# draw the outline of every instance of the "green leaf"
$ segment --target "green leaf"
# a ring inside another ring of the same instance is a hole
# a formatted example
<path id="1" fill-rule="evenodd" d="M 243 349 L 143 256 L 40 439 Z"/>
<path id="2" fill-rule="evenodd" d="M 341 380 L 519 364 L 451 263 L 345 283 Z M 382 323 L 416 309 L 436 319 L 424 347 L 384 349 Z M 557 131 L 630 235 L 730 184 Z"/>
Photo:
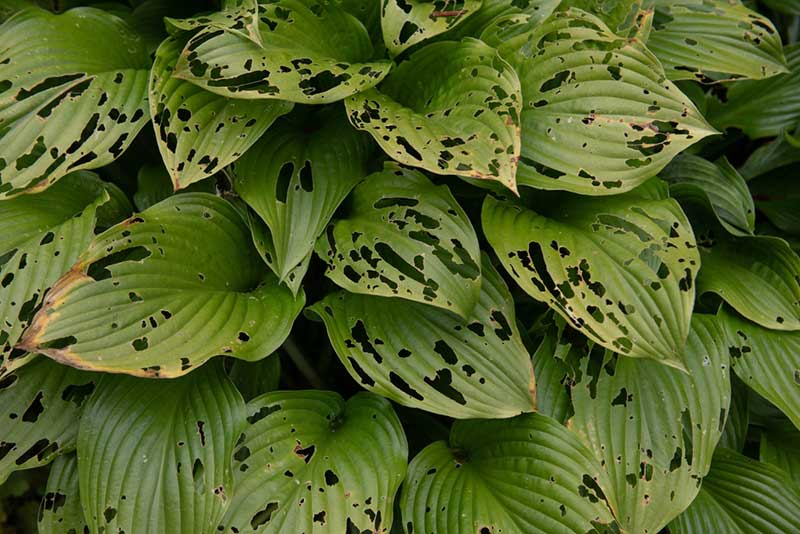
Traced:
<path id="1" fill-rule="evenodd" d="M 78 8 L 57 16 L 40 9 L 27 9 L 16 14 L 4 23 L 0 35 L 0 136 L 4 145 L 0 162 L 0 199 L 14 196 L 26 191 L 41 191 L 71 171 L 101 167 L 116 159 L 128 146 L 145 123 L 147 72 L 149 61 L 141 41 L 122 20 L 96 9 Z"/>
<path id="2" fill-rule="evenodd" d="M 38 357 L 22 368 L 0 379 L 0 402 L 3 424 L 0 430 L 0 485 L 4 482 L 13 471 L 38 467 L 48 464 L 58 455 L 74 450 L 77 433 L 77 424 L 82 404 L 93 391 L 97 376 L 58 364 L 44 357 Z"/>
<path id="3" fill-rule="evenodd" d="M 391 527 L 394 497 L 406 471 L 408 447 L 402 427 L 389 402 L 369 393 L 359 393 L 346 402 L 337 393 L 322 391 L 270 392 L 248 403 L 247 426 L 234 454 L 236 493 L 223 522 L 225 534 L 238 532 L 263 533 L 305 532 L 309 534 L 356 532 L 388 532 Z"/>
<path id="4" fill-rule="evenodd" d="M 44 496 L 39 509 L 38 528 L 39 534 L 74 534 L 88 532 L 88 526 L 84 518 L 80 500 L 78 468 L 77 456 L 73 454 L 59 456 L 51 465 Z"/>
<path id="5" fill-rule="evenodd" d="M 670 182 L 670 194 L 680 200 L 685 199 L 709 205 L 724 228 L 733 235 L 753 235 L 755 223 L 755 207 L 746 182 L 724 156 L 714 163 L 691 154 L 680 154 L 661 172 L 660 177 Z"/>
<path id="6" fill-rule="evenodd" d="M 800 180 L 789 177 L 798 171 L 798 167 L 790 167 L 784 170 L 771 173 L 753 180 L 748 184 L 755 199 L 755 205 L 766 217 L 773 224 L 780 230 L 796 236 L 800 235 L 800 212 L 797 208 L 800 204 Z M 800 162 L 800 150 L 795 149 L 797 154 L 795 158 Z"/>
<path id="7" fill-rule="evenodd" d="M 289 112 L 294 107 L 292 103 L 279 100 L 265 102 L 249 100 L 230 99 L 207 91 L 189 82 L 171 76 L 182 50 L 186 43 L 186 39 L 167 38 L 158 48 L 150 77 L 150 110 L 160 152 L 176 190 L 210 176 L 237 159 L 255 143 L 273 122 L 278 117 Z"/>
<path id="8" fill-rule="evenodd" d="M 384 80 L 379 91 L 374 89 L 363 92 L 345 100 L 350 120 L 355 127 L 369 132 L 388 155 L 402 164 L 419 167 L 432 173 L 461 176 L 498 181 L 516 192 L 515 174 L 520 148 L 520 132 L 519 115 L 522 106 L 519 81 L 514 71 L 492 48 L 480 41 L 469 38 L 460 42 L 446 41 L 430 44 L 416 51 Z"/>
<path id="9" fill-rule="evenodd" d="M 411 461 L 401 498 L 401 506 L 406 532 L 477 533 L 518 533 L 535 534 L 566 533 L 583 534 L 608 525 L 612 531 L 615 525 L 604 494 L 609 485 L 609 480 L 592 454 L 574 435 L 553 420 L 539 414 L 526 414 L 513 419 L 456 421 L 451 430 L 449 442 L 439 441 L 428 446 Z"/>
<path id="10" fill-rule="evenodd" d="M 92 239 L 98 208 L 110 198 L 102 183 L 93 173 L 77 172 L 68 175 L 47 191 L 34 195 L 23 195 L 0 203 L 0 299 L 0 376 L 26 363 L 31 356 L 14 348 L 23 331 L 28 325 L 48 288 L 67 272 Z"/>
<path id="11" fill-rule="evenodd" d="M 683 367 L 683 347 L 687 336 L 695 294 L 693 281 L 699 265 L 699 257 L 691 227 L 679 205 L 673 199 L 653 200 L 630 194 L 601 198 L 561 194 L 539 195 L 538 212 L 487 197 L 481 214 L 486 237 L 508 272 L 529 295 L 546 303 L 586 336 L 606 347 L 627 356 L 652 358 L 668 365 Z"/>
<path id="12" fill-rule="evenodd" d="M 625 36 L 639 21 L 642 11 L 652 10 L 655 0 L 569 0 L 562 3 L 563 5 L 581 9 L 598 17 L 615 33 Z"/>
<path id="13" fill-rule="evenodd" d="M 245 400 L 247 402 L 264 393 L 277 390 L 281 372 L 281 362 L 279 353 L 274 353 L 260 361 L 252 362 L 238 359 L 232 360 L 229 372 L 229 376 Z"/>
<path id="14" fill-rule="evenodd" d="M 350 211 L 347 218 L 336 220 L 317 241 L 316 252 L 328 265 L 327 276 L 341 287 L 351 292 L 381 296 L 393 296 L 426 303 L 452 311 L 466 318 L 479 299 L 481 281 L 480 256 L 478 241 L 471 223 L 446 186 L 436 186 L 422 174 L 390 163 L 382 171 L 369 176 L 352 192 Z"/>
<path id="15" fill-rule="evenodd" d="M 127 376 L 105 376 L 85 410 L 78 434 L 80 493 L 85 517 L 92 532 L 167 532 L 177 534 L 214 534 L 234 494 L 231 457 L 245 418 L 244 402 L 217 362 L 211 362 L 185 377 L 174 380 L 145 380 Z"/>
<path id="16" fill-rule="evenodd" d="M 800 162 L 800 148 L 793 141 L 794 137 L 787 131 L 775 139 L 760 146 L 753 151 L 739 170 L 741 174 L 747 181 L 785 166 Z M 795 136 L 800 135 L 800 124 L 794 131 Z M 790 185 L 784 182 L 784 186 Z"/>
<path id="17" fill-rule="evenodd" d="M 697 498 L 688 509 L 669 525 L 669 531 L 674 534 L 704 534 L 714 532 L 729 534 L 782 534 L 800 530 L 800 490 L 785 473 L 771 465 L 755 461 L 740 454 L 726 449 L 719 449 L 714 456 L 713 467 L 703 482 L 702 488 Z"/>
<path id="18" fill-rule="evenodd" d="M 691 79 L 715 81 L 721 76 L 758 79 L 771 77 L 788 71 L 783 53 L 780 34 L 768 18 L 747 8 L 738 1 L 724 0 L 681 0 L 677 2 L 658 0 L 653 30 L 647 41 L 648 48 L 656 55 L 663 65 L 668 78 L 672 80 Z"/>
<path id="19" fill-rule="evenodd" d="M 716 132 L 708 125 L 692 103 L 674 84 L 665 80 L 663 69 L 653 54 L 636 38 L 623 38 L 616 35 L 598 18 L 580 11 L 558 12 L 546 22 L 505 42 L 499 51 L 517 70 L 521 83 L 524 106 L 522 113 L 522 145 L 517 178 L 518 184 L 543 189 L 561 189 L 588 195 L 608 195 L 628 191 L 656 174 L 679 152 L 703 138 Z"/>
<path id="20" fill-rule="evenodd" d="M 286 281 L 290 273 L 309 258 L 317 238 L 322 233 L 337 208 L 355 185 L 367 175 L 372 146 L 369 137 L 352 129 L 340 107 L 330 107 L 305 117 L 295 116 L 279 121 L 234 165 L 234 189 L 267 225 L 271 247 L 268 262 L 281 281 Z M 315 128 L 309 132 L 309 123 L 315 124 Z M 300 280 L 305 273 L 303 268 L 299 274 Z"/>
<path id="21" fill-rule="evenodd" d="M 194 8 L 190 3 L 174 2 L 170 0 L 144 0 L 132 2 L 133 8 L 125 18 L 129 25 L 142 37 L 149 54 L 156 50 L 167 35 L 165 28 L 165 17 L 181 17 L 190 15 Z"/>
<path id="22" fill-rule="evenodd" d="M 41 352 L 59 361 L 81 368 L 145 376 L 175 377 L 216 355 L 225 354 L 251 361 L 260 359 L 273 352 L 284 340 L 304 303 L 304 295 L 295 298 L 268 273 L 253 249 L 248 229 L 233 207 L 221 199 L 204 193 L 186 193 L 169 198 L 97 236 L 76 264 L 50 291 L 19 346 L 32 352 Z M 197 245 L 197 236 L 202 236 L 202 248 Z"/>
<path id="23" fill-rule="evenodd" d="M 720 314 L 721 318 L 728 326 L 730 350 L 733 366 L 737 376 L 746 384 L 777 407 L 800 429 L 800 362 L 800 332 L 782 332 L 768 329 L 748 321 L 724 309 Z"/>
<path id="24" fill-rule="evenodd" d="M 559 5 L 560 0 L 496 0 L 492 1 L 484 1 L 479 9 L 452 29 L 445 33 L 443 37 L 452 40 L 457 40 L 471 36 L 478 37 L 488 44 L 493 45 L 486 38 L 486 32 L 497 28 L 497 24 L 504 25 L 505 21 L 519 16 L 530 24 L 537 24 L 548 18 Z"/>
<path id="25" fill-rule="evenodd" d="M 407 300 L 339 292 L 330 295 L 309 308 L 324 320 L 332 343 L 340 359 L 352 376 L 364 387 L 404 405 L 457 418 L 488 418 L 507 417 L 534 410 L 535 383 L 529 357 L 516 326 L 513 301 L 503 281 L 485 256 L 481 266 L 483 274 L 479 301 L 467 318 L 462 319 L 439 308 Z"/>
<path id="26" fill-rule="evenodd" d="M 190 81 L 209 91 L 228 97 L 251 99 L 279 99 L 301 103 L 320 104 L 336 101 L 374 86 L 387 74 L 392 64 L 389 60 L 369 61 L 373 48 L 366 30 L 358 20 L 334 4 L 308 4 L 301 0 L 282 0 L 259 6 L 259 33 L 263 46 L 235 32 L 209 27 L 192 36 L 181 54 L 172 76 Z"/>
<path id="27" fill-rule="evenodd" d="M 774 465 L 789 475 L 796 485 L 800 484 L 800 431 L 787 421 L 779 426 L 770 427 L 761 429 L 761 437 L 759 455 L 760 461 Z"/>
<path id="28" fill-rule="evenodd" d="M 385 44 L 391 56 L 396 56 L 406 49 L 418 43 L 452 29 L 481 8 L 483 0 L 440 0 L 433 2 L 421 0 L 388 0 L 383 3 L 381 11 L 381 26 Z"/>
<path id="29" fill-rule="evenodd" d="M 800 15 L 800 0 L 763 0 L 763 3 L 769 8 L 782 13 L 794 15 Z"/>
<path id="30" fill-rule="evenodd" d="M 164 165 L 147 163 L 138 169 L 136 190 L 133 196 L 133 201 L 138 211 L 143 211 L 176 193 L 193 192 L 199 192 L 216 193 L 216 187 L 213 179 L 207 179 L 200 182 L 196 182 L 181 190 L 175 191 L 169 175 Z"/>
<path id="31" fill-rule="evenodd" d="M 570 357 L 570 352 L 578 349 L 562 337 L 562 333 L 553 328 L 547 331 L 533 356 L 533 366 L 536 379 L 536 404 L 537 412 L 547 416 L 563 424 L 570 418 L 573 413 L 568 387 L 563 383 L 563 378 L 570 373 L 570 368 L 566 360 Z"/>
<path id="32" fill-rule="evenodd" d="M 699 488 L 699 480 L 708 472 L 713 452 L 722 433 L 730 400 L 729 360 L 725 325 L 714 316 L 695 315 L 685 350 L 685 362 L 688 374 L 651 361 L 598 354 L 586 357 L 580 362 L 571 393 L 575 414 L 567 425 L 590 447 L 609 473 L 612 486 L 605 492 L 624 532 L 657 532 L 691 503 Z"/>

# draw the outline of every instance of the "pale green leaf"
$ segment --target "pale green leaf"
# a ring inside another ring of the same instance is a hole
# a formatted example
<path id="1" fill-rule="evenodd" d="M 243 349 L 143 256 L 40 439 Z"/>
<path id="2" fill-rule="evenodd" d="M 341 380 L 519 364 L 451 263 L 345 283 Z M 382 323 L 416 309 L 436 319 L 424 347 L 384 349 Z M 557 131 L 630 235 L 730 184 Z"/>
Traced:
<path id="1" fill-rule="evenodd" d="M 455 27 L 482 7 L 483 0 L 438 0 L 433 2 L 422 0 L 387 0 L 382 2 L 381 17 L 381 25 L 384 41 L 389 53 L 393 56 L 400 54 L 403 50 L 427 39 L 445 32 Z"/>
<path id="2" fill-rule="evenodd" d="M 51 465 L 44 496 L 39 508 L 38 527 L 39 534 L 77 534 L 87 532 L 86 528 L 88 527 L 84 518 L 80 500 L 77 458 L 76 454 L 60 455 Z"/>

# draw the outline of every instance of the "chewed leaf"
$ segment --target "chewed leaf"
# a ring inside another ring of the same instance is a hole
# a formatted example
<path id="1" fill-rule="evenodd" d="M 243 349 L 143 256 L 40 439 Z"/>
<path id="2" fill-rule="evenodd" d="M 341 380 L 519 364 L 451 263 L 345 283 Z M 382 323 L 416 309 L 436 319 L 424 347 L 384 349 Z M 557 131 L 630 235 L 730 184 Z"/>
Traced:
<path id="1" fill-rule="evenodd" d="M 497 181 L 516 192 L 515 175 L 520 148 L 520 131 L 519 116 L 522 105 L 519 82 L 514 71 L 491 47 L 475 39 L 466 39 L 460 42 L 448 41 L 430 44 L 414 53 L 388 76 L 377 90 L 364 91 L 348 99 L 346 103 L 350 121 L 355 127 L 369 132 L 388 155 L 399 162 L 438 174 L 457 175 Z"/>
<path id="2" fill-rule="evenodd" d="M 347 293 L 343 291 L 330 295 L 311 308 L 326 324 L 329 336 L 340 359 L 353 377 L 364 387 L 402 404 L 456 418 L 507 417 L 534 410 L 534 380 L 529 355 L 517 330 L 512 299 L 503 281 L 484 256 L 480 299 L 466 320 L 435 307 L 405 300 Z"/>
<path id="3" fill-rule="evenodd" d="M 150 110 L 160 152 L 171 177 L 174 189 L 180 189 L 212 175 L 234 161 L 256 142 L 278 116 L 288 113 L 294 104 L 278 100 L 265 102 L 227 98 L 207 91 L 191 83 L 171 76 L 186 39 L 168 38 L 158 47 L 150 77 Z"/>
<path id="4" fill-rule="evenodd" d="M 526 23 L 537 24 L 549 17 L 559 4 L 560 0 L 495 0 L 491 1 L 484 1 L 480 8 L 445 34 L 443 38 L 455 40 L 470 36 L 479 38 L 488 44 L 493 45 L 490 41 L 486 39 L 486 31 L 496 30 L 505 25 L 516 17 L 524 18 Z"/>
<path id="5" fill-rule="evenodd" d="M 651 200 L 632 192 L 614 197 L 595 198 L 566 194 L 539 194 L 538 212 L 487 197 L 482 216 L 484 232 L 506 269 L 528 294 L 546 303 L 586 336 L 608 348 L 627 356 L 652 358 L 669 365 L 680 367 L 694 301 L 694 278 L 701 263 L 691 226 L 677 202 L 671 199 Z"/>
<path id="6" fill-rule="evenodd" d="M 641 16 L 652 11 L 654 3 L 661 0 L 572 0 L 568 2 L 562 2 L 562 4 L 583 10 L 593 14 L 601 20 L 615 33 L 622 36 L 627 36 L 629 32 L 636 31 L 635 26 L 641 22 Z"/>
<path id="7" fill-rule="evenodd" d="M 40 505 L 38 524 L 38 534 L 67 534 L 88 532 L 88 526 L 84 518 L 80 500 L 78 468 L 76 454 L 60 455 L 51 465 L 44 496 Z"/>
<path id="8" fill-rule="evenodd" d="M 501 44 L 499 51 L 517 70 L 521 82 L 524 105 L 522 113 L 522 145 L 517 178 L 519 184 L 544 189 L 560 189 L 587 195 L 612 195 L 630 190 L 656 174 L 679 152 L 703 138 L 714 133 L 689 99 L 672 83 L 667 80 L 659 62 L 638 39 L 618 37 L 600 20 L 584 12 L 572 10 L 557 13 L 546 22 Z"/>
<path id="9" fill-rule="evenodd" d="M 359 393 L 346 402 L 337 393 L 322 391 L 268 392 L 247 404 L 247 423 L 233 456 L 236 491 L 230 507 L 218 530 L 224 534 L 247 533 L 259 534 L 368 532 L 379 534 L 388 534 L 392 521 L 394 497 L 406 472 L 408 447 L 402 427 L 389 402 L 369 393 Z"/>
<path id="10" fill-rule="evenodd" d="M 611 483 L 599 463 L 575 435 L 548 417 L 536 414 L 526 414 L 513 419 L 456 421 L 452 427 L 449 442 L 439 441 L 427 446 L 411 462 L 401 498 L 401 508 L 406 532 L 433 533 L 468 533 L 583 534 L 591 532 L 620 532 L 605 497 Z"/>
<path id="11" fill-rule="evenodd" d="M 252 361 L 268 356 L 283 342 L 304 302 L 303 294 L 295 298 L 288 289 L 279 286 L 276 278 L 266 272 L 253 247 L 248 228 L 233 207 L 221 199 L 205 193 L 187 193 L 171 197 L 97 236 L 68 273 L 62 277 L 48 294 L 19 345 L 26 350 L 43 353 L 64 363 L 83 368 L 142 376 L 171 377 L 183 374 L 214 356 L 224 354 Z M 196 247 L 196 236 L 202 236 L 203 248 Z"/>
<path id="12" fill-rule="evenodd" d="M 328 265 L 327 276 L 347 291 L 369 295 L 398 297 L 430 304 L 452 311 L 466 318 L 479 298 L 481 282 L 480 254 L 477 237 L 471 223 L 446 186 L 436 186 L 419 172 L 388 163 L 384 170 L 369 176 L 352 192 L 349 216 L 332 223 L 316 243 L 316 252 Z"/>
<path id="13" fill-rule="evenodd" d="M 228 7 L 224 6 L 222 11 L 183 19 L 179 19 L 167 17 L 164 21 L 168 30 L 173 36 L 183 32 L 189 32 L 206 28 L 211 28 L 225 30 L 236 35 L 250 40 L 257 45 L 262 45 L 259 21 L 258 0 L 240 0 L 233 6 Z"/>
<path id="14" fill-rule="evenodd" d="M 424 40 L 447 31 L 463 21 L 481 7 L 483 0 L 437 0 L 432 2 L 421 0 L 388 0 L 382 3 L 381 20 L 382 31 L 387 49 L 393 56 L 397 55 L 407 48 Z"/>
<path id="15" fill-rule="evenodd" d="M 26 191 L 41 191 L 71 171 L 102 167 L 122 154 L 146 122 L 146 104 L 148 57 L 141 40 L 121 19 L 94 8 L 76 8 L 57 16 L 36 7 L 19 12 L 4 23 L 0 32 L 0 133 L 3 148 L 0 157 L 0 199 L 14 196 Z"/>
<path id="16" fill-rule="evenodd" d="M 258 6 L 259 29 L 262 46 L 236 32 L 209 26 L 192 36 L 180 56 L 173 76 L 187 80 L 209 91 L 228 97 L 246 99 L 277 99 L 310 104 L 320 104 L 336 101 L 374 86 L 386 75 L 392 64 L 388 60 L 371 61 L 372 45 L 364 26 L 354 17 L 335 4 L 308 4 L 300 0 L 281 0 Z"/>

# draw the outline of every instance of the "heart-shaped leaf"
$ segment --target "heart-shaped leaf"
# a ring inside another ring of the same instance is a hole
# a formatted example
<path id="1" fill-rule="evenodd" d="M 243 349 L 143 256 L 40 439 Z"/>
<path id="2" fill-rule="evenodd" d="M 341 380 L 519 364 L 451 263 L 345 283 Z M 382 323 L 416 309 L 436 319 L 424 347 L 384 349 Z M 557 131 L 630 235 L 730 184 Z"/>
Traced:
<path id="1" fill-rule="evenodd" d="M 248 403 L 247 425 L 234 453 L 236 493 L 220 530 L 226 534 L 241 532 L 260 533 L 304 532 L 310 534 L 355 532 L 388 533 L 391 527 L 394 497 L 406 471 L 408 447 L 402 427 L 389 402 L 369 393 L 359 393 L 346 402 L 336 393 L 321 391 L 270 392 Z"/>
<path id="2" fill-rule="evenodd" d="M 41 352 L 64 363 L 83 368 L 144 376 L 174 377 L 218 354 L 225 354 L 253 361 L 269 355 L 283 342 L 304 303 L 304 296 L 293 297 L 288 289 L 279 286 L 275 277 L 266 272 L 253 247 L 248 229 L 233 207 L 218 197 L 203 193 L 186 193 L 169 198 L 97 236 L 72 269 L 52 288 L 19 346 L 32 352 Z"/>
<path id="3" fill-rule="evenodd" d="M 160 152 L 176 190 L 208 177 L 234 161 L 252 146 L 274 121 L 278 117 L 290 111 L 294 104 L 279 100 L 265 102 L 227 98 L 207 91 L 189 82 L 171 76 L 186 42 L 185 38 L 167 38 L 158 49 L 150 76 L 150 111 Z"/>
<path id="4" fill-rule="evenodd" d="M 372 89 L 353 96 L 346 101 L 350 120 L 355 127 L 369 132 L 388 155 L 403 164 L 418 167 L 437 174 L 456 175 L 497 181 L 516 192 L 515 174 L 520 148 L 519 114 L 522 106 L 519 81 L 514 71 L 491 47 L 476 39 L 466 39 L 460 42 L 447 41 L 430 44 L 412 54 L 408 60 L 403 62 L 384 80 L 379 90 Z"/>
<path id="5" fill-rule="evenodd" d="M 340 359 L 352 376 L 364 386 L 401 404 L 457 418 L 485 418 L 508 417 L 533 410 L 535 385 L 529 355 L 517 330 L 512 299 L 505 284 L 488 260 L 484 256 L 480 299 L 467 318 L 462 319 L 439 308 L 406 300 L 340 292 L 329 295 L 311 308 L 325 323 L 332 343 Z"/>
<path id="6" fill-rule="evenodd" d="M 538 195 L 537 212 L 487 197 L 482 216 L 484 233 L 507 270 L 527 293 L 550 306 L 589 338 L 626 356 L 652 358 L 680 368 L 694 300 L 694 277 L 700 263 L 691 227 L 679 205 L 673 199 L 651 200 L 634 193 L 612 197 L 592 198 L 566 194 Z"/>
<path id="7" fill-rule="evenodd" d="M 381 18 L 381 26 L 385 44 L 391 55 L 396 56 L 409 47 L 431 37 L 444 33 L 465 20 L 481 7 L 483 0 L 438 0 L 433 2 L 422 0 L 388 0 L 382 3 Z"/>
<path id="8" fill-rule="evenodd" d="M 360 22 L 335 4 L 309 4 L 301 0 L 281 0 L 258 6 L 260 45 L 240 33 L 209 26 L 192 36 L 180 56 L 173 76 L 190 81 L 209 91 L 228 97 L 251 99 L 279 99 L 293 102 L 319 104 L 336 101 L 374 86 L 387 74 L 393 63 L 387 60 L 371 61 L 372 45 L 366 30 Z"/>
<path id="9" fill-rule="evenodd" d="M 578 534 L 601 531 L 618 532 L 604 493 L 610 483 L 599 463 L 577 437 L 553 420 L 539 414 L 526 414 L 513 419 L 456 421 L 451 430 L 449 442 L 439 441 L 427 446 L 411 462 L 401 498 L 401 508 L 406 532 L 551 534 L 555 532 Z"/>
<path id="10" fill-rule="evenodd" d="M 101 167 L 116 159 L 127 147 L 145 123 L 148 57 L 141 40 L 121 19 L 94 8 L 76 8 L 57 16 L 36 7 L 19 12 L 4 23 L 0 32 L 0 130 L 3 148 L 0 158 L 0 199 L 17 195 L 24 191 L 40 191 L 71 171 Z"/>
<path id="11" fill-rule="evenodd" d="M 231 457 L 245 418 L 245 403 L 218 363 L 213 361 L 185 377 L 174 380 L 147 380 L 126 376 L 105 376 L 85 409 L 78 435 L 80 494 L 85 517 L 92 532 L 167 532 L 177 534 L 214 534 L 234 493 Z"/>
<path id="12" fill-rule="evenodd" d="M 88 526 L 84 518 L 80 500 L 77 456 L 73 454 L 59 456 L 51 465 L 44 496 L 40 505 L 38 521 L 38 534 L 75 534 L 88 532 Z"/>
<path id="13" fill-rule="evenodd" d="M 383 171 L 369 176 L 352 193 L 349 217 L 334 221 L 316 243 L 316 253 L 328 263 L 327 275 L 339 286 L 352 292 L 381 296 L 394 296 L 431 304 L 454 312 L 466 318 L 479 298 L 481 281 L 479 244 L 471 223 L 446 186 L 436 186 L 421 173 L 388 163 Z"/>

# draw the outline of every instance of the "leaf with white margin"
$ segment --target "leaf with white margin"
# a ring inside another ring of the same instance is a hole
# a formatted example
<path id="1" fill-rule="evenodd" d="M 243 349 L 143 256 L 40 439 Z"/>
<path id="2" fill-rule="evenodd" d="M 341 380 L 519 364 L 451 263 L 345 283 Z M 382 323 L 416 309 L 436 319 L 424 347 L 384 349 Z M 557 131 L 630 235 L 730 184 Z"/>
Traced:
<path id="1" fill-rule="evenodd" d="M 505 284 L 486 256 L 483 256 L 481 294 L 478 302 L 466 320 L 432 306 L 400 299 L 356 294 L 341 291 L 332 294 L 309 308 L 325 322 L 331 343 L 347 371 L 364 387 L 403 405 L 456 418 L 504 418 L 535 410 L 535 383 L 529 355 L 517 330 L 513 301 Z"/>
<path id="2" fill-rule="evenodd" d="M 157 49 L 150 77 L 149 97 L 151 115 L 161 156 L 170 174 L 174 189 L 180 189 L 213 175 L 245 153 L 273 123 L 276 118 L 289 112 L 293 107 L 292 103 L 280 100 L 260 101 L 233 99 L 214 94 L 186 81 L 170 76 L 187 40 L 169 37 Z"/>
<path id="3" fill-rule="evenodd" d="M 547 304 L 589 338 L 626 356 L 652 358 L 668 365 L 682 367 L 683 349 L 694 304 L 694 278 L 700 262 L 691 226 L 677 202 L 673 199 L 653 200 L 632 192 L 612 197 L 589 197 L 563 193 L 538 193 L 536 211 L 487 197 L 483 207 L 482 222 L 487 239 L 508 272 L 528 294 Z"/>
<path id="4" fill-rule="evenodd" d="M 121 19 L 97 9 L 77 8 L 58 15 L 36 8 L 20 11 L 4 23 L 0 32 L 0 119 L 3 150 L 0 159 L 0 199 L 14 196 L 26 191 L 41 191 L 71 171 L 101 167 L 111 162 L 124 152 L 146 122 L 147 75 L 150 64 L 141 39 Z M 34 35 L 47 37 L 29 38 Z"/>
<path id="5" fill-rule="evenodd" d="M 437 0 L 433 1 L 415 0 L 387 0 L 382 2 L 381 15 L 381 27 L 385 44 L 391 55 L 396 56 L 406 49 L 418 43 L 447 31 L 455 27 L 474 13 L 482 6 L 483 0 Z"/>
<path id="6" fill-rule="evenodd" d="M 716 133 L 706 122 L 689 99 L 673 83 L 666 80 L 661 64 L 639 39 L 618 37 L 598 18 L 577 10 L 556 13 L 546 22 L 499 45 L 499 51 L 517 70 L 521 84 L 524 105 L 521 117 L 522 145 L 517 174 L 517 184 L 543 189 L 562 189 L 586 195 L 613 195 L 630 190 L 655 175 L 678 153 L 703 138 Z"/>
<path id="7" fill-rule="evenodd" d="M 519 81 L 514 71 L 498 54 L 496 50 L 476 39 L 468 38 L 460 42 L 448 41 L 432 43 L 416 51 L 389 74 L 378 89 L 371 89 L 348 98 L 345 102 L 351 123 L 358 129 L 368 131 L 387 154 L 400 163 L 420 168 L 436 174 L 454 175 L 497 181 L 516 192 L 515 174 L 520 150 L 520 128 L 519 117 L 522 105 Z"/>
<path id="8" fill-rule="evenodd" d="M 192 36 L 181 54 L 172 76 L 187 80 L 207 90 L 226 97 L 245 99 L 278 99 L 307 104 L 322 104 L 336 101 L 372 87 L 381 81 L 393 64 L 387 60 L 370 61 L 373 50 L 367 31 L 357 19 L 336 5 L 311 3 L 300 0 L 280 0 L 259 6 L 259 29 L 263 46 L 230 31 L 209 27 Z"/>
<path id="9" fill-rule="evenodd" d="M 38 467 L 48 464 L 57 456 L 74 449 L 81 406 L 94 389 L 98 375 L 79 371 L 39 356 L 24 367 L 9 374 L 0 379 L 0 402 L 3 424 L 0 428 L 0 485 L 13 471 Z"/>
<path id="10" fill-rule="evenodd" d="M 296 298 L 265 269 L 253 246 L 248 228 L 231 205 L 218 197 L 203 193 L 184 193 L 169 198 L 98 235 L 72 269 L 55 284 L 18 346 L 32 352 L 39 352 L 66 364 L 87 369 L 154 377 L 177 377 L 216 355 L 225 354 L 251 361 L 266 357 L 281 345 L 305 302 L 302 294 Z"/>
<path id="11" fill-rule="evenodd" d="M 38 534 L 74 534 L 88 532 L 88 526 L 84 518 L 79 493 L 79 481 L 77 456 L 73 454 L 59 456 L 51 465 L 44 496 L 40 505 L 38 519 Z"/>
<path id="12" fill-rule="evenodd" d="M 231 457 L 245 420 L 245 406 L 241 397 L 216 361 L 207 364 L 188 375 L 174 380 L 148 380 L 127 376 L 106 375 L 85 408 L 78 432 L 80 494 L 85 518 L 92 532 L 168 532 L 172 534 L 213 534 L 234 494 L 234 477 L 231 466 Z"/>
<path id="13" fill-rule="evenodd" d="M 537 414 L 525 414 L 512 419 L 456 421 L 451 429 L 449 442 L 439 441 L 426 447 L 411 462 L 401 496 L 401 509 L 406 533 L 469 533 L 582 534 L 599 531 L 618 531 L 604 494 L 610 483 L 600 464 L 576 436 L 550 418 Z"/>
<path id="14" fill-rule="evenodd" d="M 324 391 L 285 391 L 265 394 L 247 404 L 247 425 L 234 453 L 236 493 L 219 531 L 226 533 L 267 533 L 304 532 L 310 534 L 355 532 L 388 533 L 392 523 L 394 497 L 406 473 L 408 446 L 402 427 L 389 402 L 369 393 L 358 393 L 346 402 L 336 393 Z"/>
<path id="15" fill-rule="evenodd" d="M 316 254 L 329 264 L 326 275 L 342 288 L 351 292 L 377 296 L 392 296 L 430 304 L 449 310 L 466 318 L 480 297 L 481 276 L 479 243 L 472 224 L 447 187 L 435 185 L 421 173 L 388 162 L 383 171 L 371 175 L 355 188 L 350 198 L 350 211 L 345 218 L 334 221 L 316 243 Z"/>

